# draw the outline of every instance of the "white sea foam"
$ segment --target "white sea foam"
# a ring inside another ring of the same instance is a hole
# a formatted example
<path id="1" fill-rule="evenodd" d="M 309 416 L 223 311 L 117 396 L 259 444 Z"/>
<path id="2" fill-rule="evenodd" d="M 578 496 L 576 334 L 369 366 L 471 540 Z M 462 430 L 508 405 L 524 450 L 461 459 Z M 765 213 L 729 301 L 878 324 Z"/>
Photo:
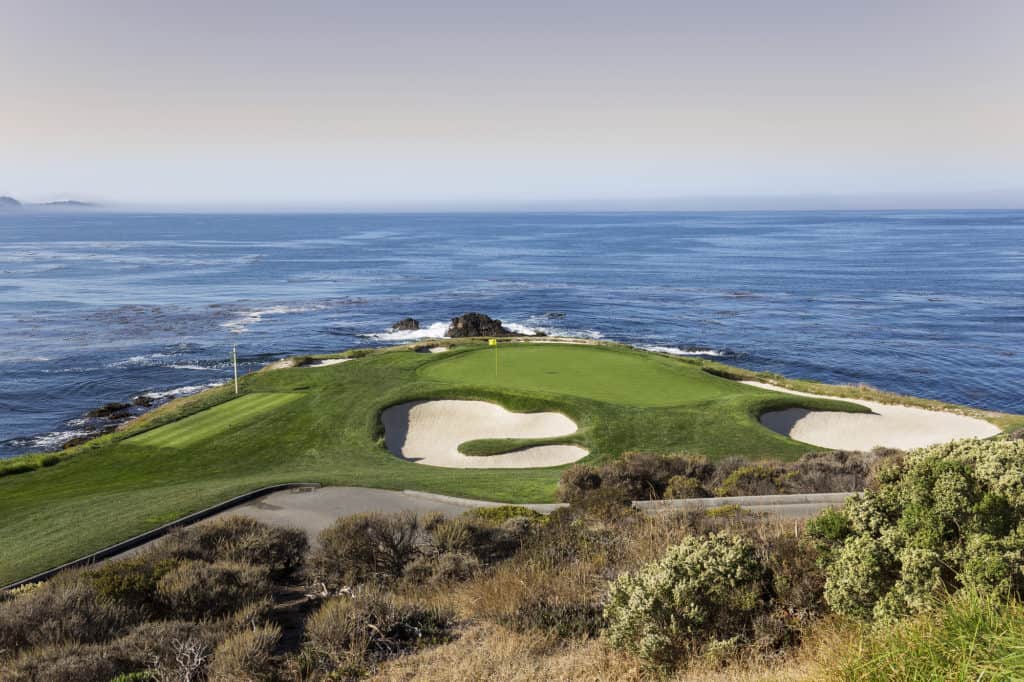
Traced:
<path id="1" fill-rule="evenodd" d="M 637 347 L 648 351 L 679 356 L 725 357 L 729 354 L 719 350 L 699 348 L 682 348 L 666 346 L 648 345 L 642 345 Z"/>
<path id="2" fill-rule="evenodd" d="M 28 448 L 49 450 L 56 449 L 74 438 L 94 435 L 92 431 L 72 430 L 66 430 L 64 431 L 57 431 L 26 438 L 21 438 L 10 441 L 14 446 Z"/>
<path id="3" fill-rule="evenodd" d="M 226 382 L 222 381 L 218 381 L 200 385 L 189 385 L 163 391 L 153 391 L 141 394 L 144 397 L 155 400 L 171 399 L 194 394 L 207 389 L 221 385 Z"/>
<path id="4" fill-rule="evenodd" d="M 138 367 L 158 365 L 164 364 L 158 360 L 169 358 L 173 356 L 158 352 L 142 355 L 132 356 L 126 359 L 109 364 L 108 368 L 115 368 Z"/>
<path id="5" fill-rule="evenodd" d="M 240 334 L 248 331 L 249 327 L 261 321 L 263 317 L 308 312 L 325 309 L 325 305 L 315 304 L 317 305 L 292 306 L 282 305 L 243 312 L 233 319 L 219 325 L 226 328 L 233 333 Z"/>
<path id="6" fill-rule="evenodd" d="M 444 338 L 449 325 L 447 322 L 435 322 L 426 327 L 421 328 L 417 330 L 411 330 L 391 331 L 361 335 L 368 338 L 380 341 L 399 342 L 406 342 L 427 339 L 431 339 Z"/>
<path id="7" fill-rule="evenodd" d="M 224 368 L 213 366 L 205 366 L 197 364 L 171 364 L 166 366 L 175 369 L 202 371 L 220 371 Z"/>

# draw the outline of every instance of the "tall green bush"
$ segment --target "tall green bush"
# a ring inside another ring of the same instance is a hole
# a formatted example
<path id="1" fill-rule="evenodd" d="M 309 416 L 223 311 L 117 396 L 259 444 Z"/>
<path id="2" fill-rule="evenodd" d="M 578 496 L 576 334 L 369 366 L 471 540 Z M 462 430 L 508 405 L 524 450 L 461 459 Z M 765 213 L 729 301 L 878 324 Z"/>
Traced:
<path id="1" fill-rule="evenodd" d="M 723 532 L 704 536 L 691 536 L 669 549 L 662 559 L 648 564 L 635 573 L 624 574 L 612 583 L 604 614 L 608 622 L 605 634 L 612 645 L 627 651 L 654 665 L 669 666 L 699 649 L 729 641 L 737 642 L 749 633 L 755 616 L 766 610 L 771 590 L 771 576 L 752 543 L 744 538 Z"/>
<path id="2" fill-rule="evenodd" d="M 878 474 L 878 487 L 848 501 L 843 510 L 827 513 L 810 523 L 808 530 L 821 546 L 826 577 L 825 598 L 836 612 L 867 619 L 890 620 L 929 609 L 936 597 L 969 586 L 983 591 L 996 590 L 1018 596 L 1024 593 L 1024 441 L 989 441 L 965 440 L 915 451 Z"/>

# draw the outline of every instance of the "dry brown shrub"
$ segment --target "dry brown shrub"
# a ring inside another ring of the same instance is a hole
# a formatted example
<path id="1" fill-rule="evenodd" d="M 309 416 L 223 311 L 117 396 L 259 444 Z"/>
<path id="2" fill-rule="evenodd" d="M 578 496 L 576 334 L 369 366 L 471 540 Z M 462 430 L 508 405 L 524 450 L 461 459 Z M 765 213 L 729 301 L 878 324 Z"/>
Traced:
<path id="1" fill-rule="evenodd" d="M 271 666 L 273 649 L 280 638 L 281 632 L 279 627 L 271 625 L 262 625 L 230 635 L 216 647 L 206 676 L 210 682 L 263 682 L 275 679 L 276 672 Z"/>

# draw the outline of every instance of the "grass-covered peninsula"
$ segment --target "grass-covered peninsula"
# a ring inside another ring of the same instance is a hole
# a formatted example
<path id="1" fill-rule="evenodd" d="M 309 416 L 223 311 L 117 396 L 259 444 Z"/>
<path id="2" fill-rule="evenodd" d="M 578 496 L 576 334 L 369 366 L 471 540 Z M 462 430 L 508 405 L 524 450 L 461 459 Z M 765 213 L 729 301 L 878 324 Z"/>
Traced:
<path id="1" fill-rule="evenodd" d="M 815 448 L 774 433 L 757 422 L 760 413 L 793 407 L 864 413 L 865 407 L 845 402 L 771 392 L 735 382 L 704 370 L 700 362 L 662 356 L 612 344 L 590 345 L 515 343 L 500 346 L 497 372 L 492 349 L 476 340 L 453 344 L 449 352 L 431 355 L 410 347 L 347 354 L 353 361 L 322 367 L 286 367 L 243 376 L 239 398 L 228 385 L 169 404 L 138 419 L 118 431 L 81 446 L 37 469 L 0 478 L 0 584 L 67 561 L 237 494 L 275 483 L 301 481 L 423 491 L 508 502 L 550 502 L 564 467 L 532 469 L 456 469 L 425 466 L 400 459 L 385 449 L 380 414 L 388 406 L 425 399 L 486 400 L 516 412 L 561 412 L 580 427 L 572 436 L 536 441 L 579 445 L 589 452 L 583 463 L 602 463 L 631 451 L 701 454 L 713 460 L 729 456 L 791 460 Z M 530 440 L 478 443 L 478 455 L 531 446 Z M 33 467 L 16 461 L 7 467 Z"/>

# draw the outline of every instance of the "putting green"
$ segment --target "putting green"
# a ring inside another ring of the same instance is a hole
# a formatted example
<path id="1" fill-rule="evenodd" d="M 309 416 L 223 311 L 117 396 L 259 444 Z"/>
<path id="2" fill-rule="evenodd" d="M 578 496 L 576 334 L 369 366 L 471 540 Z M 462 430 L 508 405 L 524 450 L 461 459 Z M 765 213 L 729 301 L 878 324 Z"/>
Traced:
<path id="1" fill-rule="evenodd" d="M 455 384 L 467 384 L 497 389 L 515 389 L 569 395 L 616 404 L 640 407 L 665 407 L 713 400 L 751 391 L 746 386 L 708 374 L 695 367 L 653 354 L 631 353 L 597 347 L 553 344 L 502 344 L 497 347 L 497 372 L 495 368 L 495 348 L 491 347 L 437 359 L 420 370 L 422 377 Z"/>
<path id="2" fill-rule="evenodd" d="M 256 393 L 242 396 L 177 421 L 145 432 L 129 439 L 132 445 L 168 448 L 181 448 L 193 445 L 223 432 L 240 428 L 261 414 L 271 411 L 302 396 L 297 393 Z"/>

